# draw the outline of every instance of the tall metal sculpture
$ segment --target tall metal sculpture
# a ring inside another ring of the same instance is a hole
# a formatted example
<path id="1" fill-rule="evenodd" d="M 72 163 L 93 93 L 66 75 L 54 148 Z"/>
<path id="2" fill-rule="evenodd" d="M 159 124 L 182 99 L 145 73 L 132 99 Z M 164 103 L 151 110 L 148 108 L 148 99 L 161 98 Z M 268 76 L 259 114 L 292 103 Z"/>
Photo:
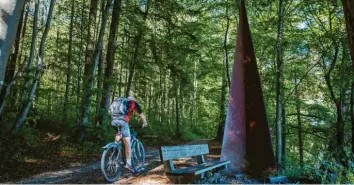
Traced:
<path id="1" fill-rule="evenodd" d="M 251 174 L 258 175 L 262 174 L 265 170 L 275 165 L 274 157 L 266 112 L 257 64 L 255 55 L 244 1 L 241 0 L 240 13 L 240 19 L 239 23 L 235 57 L 233 71 L 228 110 L 225 125 L 224 135 L 221 156 L 221 160 L 230 160 L 231 163 L 227 170 L 231 173 L 242 173 L 247 172 Z"/>

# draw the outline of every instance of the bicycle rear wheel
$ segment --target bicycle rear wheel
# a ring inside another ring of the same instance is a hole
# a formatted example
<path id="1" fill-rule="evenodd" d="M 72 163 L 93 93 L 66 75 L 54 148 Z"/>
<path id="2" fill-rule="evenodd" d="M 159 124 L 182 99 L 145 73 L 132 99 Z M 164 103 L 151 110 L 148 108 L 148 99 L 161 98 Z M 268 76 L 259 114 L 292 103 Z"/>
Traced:
<path id="1" fill-rule="evenodd" d="M 108 148 L 105 148 L 101 158 L 101 170 L 103 174 L 103 175 L 108 182 L 115 182 L 123 173 L 124 166 L 123 151 L 121 145 L 121 143 L 118 144 L 109 146 Z"/>
<path id="2" fill-rule="evenodd" d="M 132 144 L 132 151 L 131 149 L 132 155 L 132 165 L 133 169 L 137 172 L 139 172 L 143 170 L 145 165 L 145 152 L 143 144 L 138 140 L 134 140 Z"/>

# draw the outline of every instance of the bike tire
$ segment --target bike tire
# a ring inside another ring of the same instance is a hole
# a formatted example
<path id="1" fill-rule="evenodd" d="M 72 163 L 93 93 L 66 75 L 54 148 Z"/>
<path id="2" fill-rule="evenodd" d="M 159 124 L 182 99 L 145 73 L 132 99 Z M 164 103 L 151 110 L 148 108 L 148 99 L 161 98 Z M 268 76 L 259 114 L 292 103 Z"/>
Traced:
<path id="1" fill-rule="evenodd" d="M 132 147 L 132 165 L 133 169 L 137 172 L 139 172 L 143 170 L 145 166 L 145 151 L 144 146 L 142 142 L 138 140 L 134 140 L 136 141 L 133 141 L 132 145 L 131 149 Z"/>
<path id="2" fill-rule="evenodd" d="M 101 159 L 101 171 L 104 177 L 107 181 L 111 183 L 117 181 L 123 173 L 124 167 L 124 156 L 123 151 L 121 145 L 121 143 L 118 144 L 109 146 L 109 147 L 104 149 Z M 108 163 L 105 162 L 108 157 Z"/>

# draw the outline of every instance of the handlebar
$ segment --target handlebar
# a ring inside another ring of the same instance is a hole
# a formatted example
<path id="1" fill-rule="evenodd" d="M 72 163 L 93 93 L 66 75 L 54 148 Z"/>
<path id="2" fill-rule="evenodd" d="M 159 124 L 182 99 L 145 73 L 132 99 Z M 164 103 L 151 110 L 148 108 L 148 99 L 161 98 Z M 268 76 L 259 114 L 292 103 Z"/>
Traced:
<path id="1" fill-rule="evenodd" d="M 135 130 L 137 129 L 142 130 L 146 128 L 147 127 L 143 127 L 142 125 L 137 126 L 133 126 L 129 125 L 129 128 Z"/>

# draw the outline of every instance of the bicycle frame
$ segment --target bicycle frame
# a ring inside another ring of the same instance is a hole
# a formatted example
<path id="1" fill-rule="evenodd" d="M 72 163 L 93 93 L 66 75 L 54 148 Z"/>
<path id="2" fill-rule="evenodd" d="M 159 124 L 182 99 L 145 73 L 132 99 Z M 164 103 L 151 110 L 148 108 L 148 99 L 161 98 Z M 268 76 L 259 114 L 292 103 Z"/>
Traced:
<path id="1" fill-rule="evenodd" d="M 123 147 L 120 149 L 122 149 L 124 153 L 125 151 L 124 142 L 122 142 L 122 137 L 121 137 L 118 143 L 114 142 L 112 142 L 107 144 L 102 148 L 106 149 L 112 146 L 115 147 Z M 132 147 L 132 143 L 137 140 L 137 136 L 136 138 L 137 135 L 135 131 L 131 128 L 130 127 L 131 135 L 131 145 Z M 118 126 L 118 132 L 120 132 L 120 128 Z M 123 155 L 124 157 L 126 156 L 124 155 Z"/>
<path id="2" fill-rule="evenodd" d="M 101 170 L 103 174 L 107 181 L 112 182 L 113 182 L 119 178 L 120 176 L 118 171 L 112 173 L 117 173 L 117 176 L 113 176 L 113 180 L 112 178 L 107 176 L 107 174 L 105 170 L 105 161 L 107 154 L 107 152 L 113 149 L 113 154 L 115 151 L 119 151 L 117 157 L 120 156 L 115 163 L 114 161 L 113 164 L 113 168 L 120 166 L 119 168 L 126 165 L 125 147 L 124 144 L 122 137 L 121 136 L 118 142 L 111 142 L 107 144 L 103 147 L 104 151 L 101 158 Z M 129 128 L 131 132 L 131 145 L 132 155 L 136 156 L 136 160 L 131 159 L 133 163 L 134 162 L 139 161 L 139 163 L 137 162 L 137 166 L 133 165 L 134 173 L 139 172 L 144 169 L 145 160 L 145 156 L 144 147 L 137 137 L 137 133 L 132 129 L 134 128 L 129 127 Z M 120 128 L 118 126 L 118 132 L 120 132 Z M 107 160 L 111 161 L 111 157 Z M 112 172 L 108 172 L 110 176 L 111 173 Z M 137 145 L 138 149 L 134 147 L 136 147 Z M 139 148 L 142 147 L 142 150 Z"/>

